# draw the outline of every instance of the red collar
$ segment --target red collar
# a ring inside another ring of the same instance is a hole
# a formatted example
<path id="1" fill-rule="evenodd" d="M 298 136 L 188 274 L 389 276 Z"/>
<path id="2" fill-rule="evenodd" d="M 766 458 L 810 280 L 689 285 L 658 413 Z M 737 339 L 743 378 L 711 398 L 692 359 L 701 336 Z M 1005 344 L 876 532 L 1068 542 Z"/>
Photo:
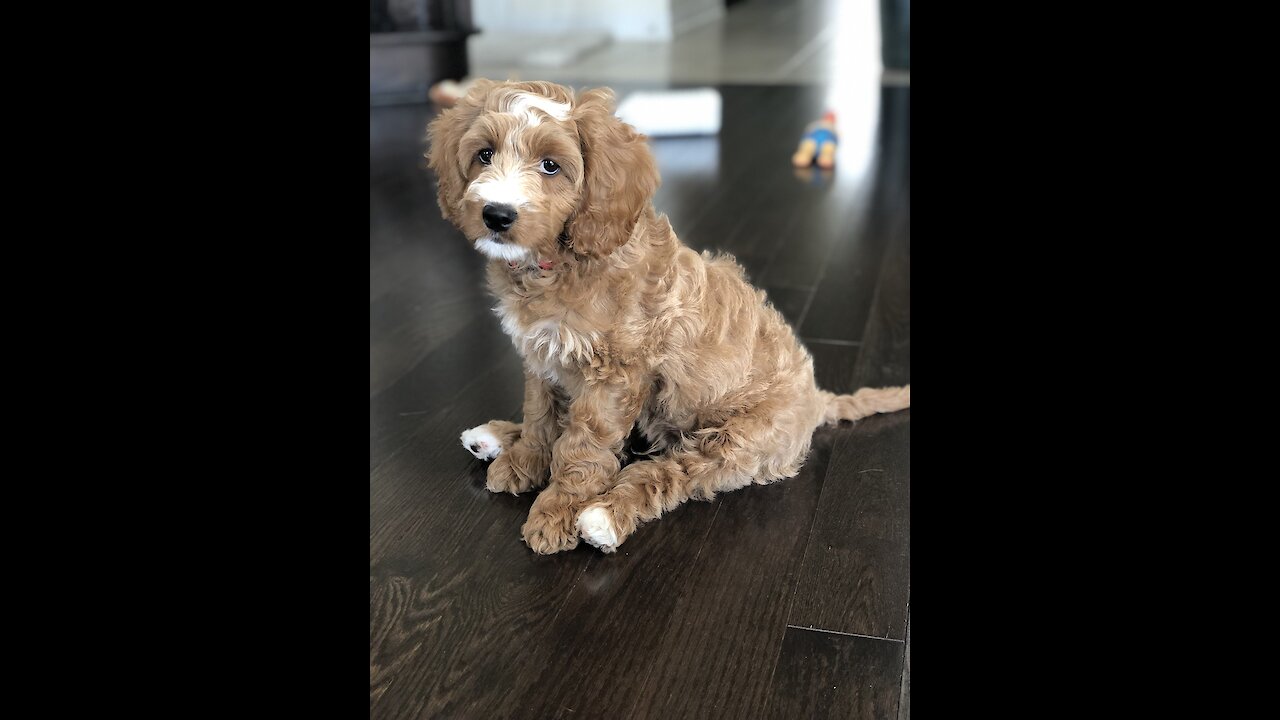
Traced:
<path id="1" fill-rule="evenodd" d="M 554 263 L 553 261 L 545 260 L 538 262 L 538 267 L 543 270 L 549 270 L 553 267 Z M 515 261 L 508 261 L 508 264 L 511 269 L 517 269 L 519 266 Z"/>

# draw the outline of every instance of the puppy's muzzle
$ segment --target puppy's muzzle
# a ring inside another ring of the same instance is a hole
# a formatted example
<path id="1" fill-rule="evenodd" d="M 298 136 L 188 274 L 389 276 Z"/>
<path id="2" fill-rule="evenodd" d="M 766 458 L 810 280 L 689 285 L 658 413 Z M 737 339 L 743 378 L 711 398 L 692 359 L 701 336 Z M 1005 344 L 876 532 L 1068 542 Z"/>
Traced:
<path id="1" fill-rule="evenodd" d="M 483 209 L 482 214 L 485 225 L 492 231 L 506 231 L 515 223 L 518 214 L 515 208 L 507 205 L 495 204 L 486 204 Z"/>

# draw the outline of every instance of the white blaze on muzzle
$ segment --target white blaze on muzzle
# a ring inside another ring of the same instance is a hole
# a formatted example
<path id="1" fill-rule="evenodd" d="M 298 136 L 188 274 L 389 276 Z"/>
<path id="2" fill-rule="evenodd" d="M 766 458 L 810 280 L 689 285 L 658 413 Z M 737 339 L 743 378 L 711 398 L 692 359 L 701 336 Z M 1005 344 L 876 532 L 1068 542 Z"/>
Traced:
<path id="1" fill-rule="evenodd" d="M 530 200 L 522 173 L 517 170 L 492 177 L 475 181 L 468 187 L 468 194 L 469 198 L 485 204 L 505 205 L 520 209 L 530 205 Z"/>

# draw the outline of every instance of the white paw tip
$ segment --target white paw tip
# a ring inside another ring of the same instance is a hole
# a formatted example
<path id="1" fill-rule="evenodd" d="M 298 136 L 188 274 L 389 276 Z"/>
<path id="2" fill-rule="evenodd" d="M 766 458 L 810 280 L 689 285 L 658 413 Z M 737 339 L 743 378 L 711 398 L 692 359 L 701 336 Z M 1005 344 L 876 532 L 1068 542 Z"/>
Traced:
<path id="1" fill-rule="evenodd" d="M 593 506 L 585 510 L 579 515 L 576 523 L 581 537 L 589 543 L 607 553 L 614 552 L 618 543 L 617 535 L 614 529 L 608 513 L 603 506 Z"/>
<path id="2" fill-rule="evenodd" d="M 491 460 L 497 457 L 502 450 L 499 440 L 483 425 L 465 431 L 461 434 L 460 439 L 463 446 L 477 458 L 483 460 Z"/>

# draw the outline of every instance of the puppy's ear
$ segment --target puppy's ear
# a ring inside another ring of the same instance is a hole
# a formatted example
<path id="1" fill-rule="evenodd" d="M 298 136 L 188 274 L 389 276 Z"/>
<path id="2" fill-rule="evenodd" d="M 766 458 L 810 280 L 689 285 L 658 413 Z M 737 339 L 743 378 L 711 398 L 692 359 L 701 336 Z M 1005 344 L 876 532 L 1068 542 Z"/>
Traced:
<path id="1" fill-rule="evenodd" d="M 659 184 L 659 176 L 655 160 L 643 136 L 614 116 L 614 93 L 606 87 L 585 92 L 578 97 L 573 111 L 584 159 L 584 174 L 582 198 L 567 228 L 575 253 L 600 257 L 607 255 L 627 241 L 641 213 L 650 201 Z"/>
<path id="2" fill-rule="evenodd" d="M 471 125 L 483 110 L 488 94 L 498 83 L 485 79 L 476 79 L 467 94 L 452 107 L 444 110 L 427 127 L 427 136 L 430 146 L 427 156 L 428 164 L 437 176 L 438 202 L 444 217 L 457 225 L 461 216 L 461 203 L 467 183 L 466 173 L 468 168 L 458 156 L 460 142 Z"/>

